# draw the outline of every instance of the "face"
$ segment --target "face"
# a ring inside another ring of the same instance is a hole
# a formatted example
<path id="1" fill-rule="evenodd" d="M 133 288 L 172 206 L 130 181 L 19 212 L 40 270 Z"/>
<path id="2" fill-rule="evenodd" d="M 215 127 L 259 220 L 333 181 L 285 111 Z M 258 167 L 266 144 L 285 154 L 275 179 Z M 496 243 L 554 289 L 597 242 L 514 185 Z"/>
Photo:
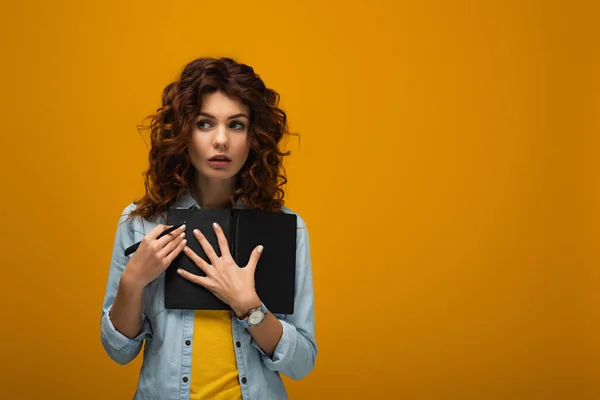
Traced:
<path id="1" fill-rule="evenodd" d="M 191 162 L 202 178 L 214 181 L 233 180 L 248 158 L 250 148 L 248 139 L 249 113 L 248 107 L 236 100 L 230 98 L 222 92 L 215 92 L 203 95 L 201 113 L 195 119 L 191 136 L 188 146 L 188 152 Z"/>

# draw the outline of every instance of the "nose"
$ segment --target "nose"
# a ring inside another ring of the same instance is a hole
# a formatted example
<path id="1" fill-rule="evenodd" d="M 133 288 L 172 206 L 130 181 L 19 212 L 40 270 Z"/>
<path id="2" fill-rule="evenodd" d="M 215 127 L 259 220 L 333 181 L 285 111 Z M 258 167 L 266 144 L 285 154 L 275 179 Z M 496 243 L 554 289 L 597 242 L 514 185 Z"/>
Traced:
<path id="1" fill-rule="evenodd" d="M 219 126 L 212 132 L 214 132 L 213 141 L 213 147 L 216 149 L 225 149 L 227 148 L 229 143 L 229 139 L 226 127 L 220 126 Z"/>

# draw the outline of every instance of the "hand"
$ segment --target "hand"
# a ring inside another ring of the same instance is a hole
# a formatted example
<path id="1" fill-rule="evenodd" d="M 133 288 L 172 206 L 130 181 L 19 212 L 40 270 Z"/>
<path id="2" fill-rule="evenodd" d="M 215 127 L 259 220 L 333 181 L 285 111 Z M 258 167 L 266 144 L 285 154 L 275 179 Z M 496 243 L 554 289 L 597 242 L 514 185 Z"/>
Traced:
<path id="1" fill-rule="evenodd" d="M 194 230 L 194 234 L 212 264 L 209 264 L 186 246 L 183 251 L 200 269 L 206 273 L 206 277 L 195 275 L 181 269 L 177 271 L 183 278 L 207 288 L 219 299 L 230 306 L 237 315 L 242 317 L 252 308 L 261 304 L 255 289 L 255 282 L 254 278 L 256 267 L 264 246 L 258 246 L 252 253 L 246 268 L 240 268 L 236 263 L 230 253 L 227 240 L 220 226 L 216 222 L 213 226 L 217 236 L 222 257 L 218 257 L 215 251 L 204 235 L 198 230 Z"/>
<path id="2" fill-rule="evenodd" d="M 144 287 L 158 277 L 171 263 L 181 252 L 188 242 L 185 239 L 185 225 L 166 235 L 158 239 L 157 238 L 168 226 L 159 224 L 147 234 L 142 239 L 139 247 L 129 261 L 121 278 L 132 284 Z"/>

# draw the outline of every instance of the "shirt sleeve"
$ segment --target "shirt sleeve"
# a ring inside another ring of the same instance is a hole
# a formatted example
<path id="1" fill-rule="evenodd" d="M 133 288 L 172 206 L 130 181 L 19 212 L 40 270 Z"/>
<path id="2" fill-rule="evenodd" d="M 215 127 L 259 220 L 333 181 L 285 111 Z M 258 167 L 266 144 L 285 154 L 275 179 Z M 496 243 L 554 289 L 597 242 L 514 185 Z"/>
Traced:
<path id="1" fill-rule="evenodd" d="M 124 255 L 124 250 L 134 243 L 134 239 L 132 221 L 127 219 L 128 214 L 134 209 L 134 205 L 130 204 L 123 212 L 119 220 L 115 237 L 105 294 L 102 308 L 101 323 L 101 342 L 108 356 L 116 362 L 122 365 L 126 364 L 133 360 L 139 353 L 144 339 L 149 339 L 152 335 L 151 327 L 148 318 L 142 313 L 141 317 L 142 329 L 140 333 L 133 339 L 127 337 L 115 329 L 110 317 L 110 312 L 116 295 L 120 280 L 121 275 L 130 257 Z"/>
<path id="2" fill-rule="evenodd" d="M 251 343 L 260 353 L 265 366 L 270 370 L 279 372 L 295 380 L 301 379 L 310 373 L 314 367 L 317 353 L 315 334 L 314 295 L 309 239 L 307 228 L 303 220 L 298 215 L 296 283 L 294 302 L 294 313 L 289 315 L 284 319 L 279 319 L 283 327 L 283 334 L 275 349 L 272 357 L 267 356 L 252 338 Z"/>

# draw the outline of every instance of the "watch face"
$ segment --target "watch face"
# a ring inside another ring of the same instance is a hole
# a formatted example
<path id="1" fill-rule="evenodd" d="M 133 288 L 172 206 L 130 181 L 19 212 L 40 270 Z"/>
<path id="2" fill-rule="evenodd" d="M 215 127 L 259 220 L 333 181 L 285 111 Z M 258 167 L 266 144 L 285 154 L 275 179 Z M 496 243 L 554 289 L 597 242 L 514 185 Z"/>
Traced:
<path id="1" fill-rule="evenodd" d="M 256 325 L 260 323 L 261 323 L 265 316 L 262 310 L 257 310 L 253 312 L 248 316 L 248 323 L 251 325 Z"/>

